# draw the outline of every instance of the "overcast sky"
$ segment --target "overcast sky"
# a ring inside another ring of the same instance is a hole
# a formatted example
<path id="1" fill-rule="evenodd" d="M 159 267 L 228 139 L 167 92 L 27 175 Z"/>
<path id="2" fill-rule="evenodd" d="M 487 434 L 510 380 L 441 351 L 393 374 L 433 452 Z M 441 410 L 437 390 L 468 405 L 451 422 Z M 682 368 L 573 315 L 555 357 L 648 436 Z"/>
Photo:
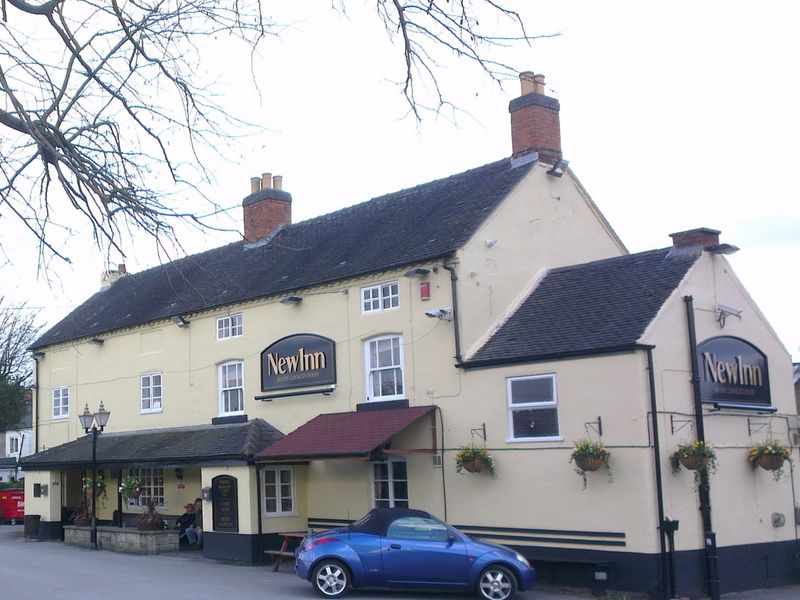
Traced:
<path id="1" fill-rule="evenodd" d="M 548 93 L 561 102 L 562 144 L 565 158 L 631 252 L 670 245 L 669 233 L 702 226 L 722 230 L 721 240 L 742 248 L 728 260 L 795 359 L 800 361 L 800 330 L 797 265 L 800 261 L 800 205 L 795 178 L 800 132 L 800 87 L 797 75 L 800 11 L 796 3 L 687 2 L 653 3 L 519 1 L 529 34 L 562 33 L 496 56 L 547 76 Z M 284 189 L 293 194 L 293 217 L 297 221 L 490 162 L 510 155 L 508 101 L 520 94 L 517 80 L 500 87 L 454 61 L 444 64 L 440 82 L 459 110 L 425 116 L 421 124 L 406 115 L 407 108 L 392 81 L 402 77 L 402 59 L 375 19 L 373 2 L 348 4 L 348 16 L 329 10 L 330 2 L 268 2 L 274 18 L 290 26 L 264 47 L 256 69 L 261 94 L 256 94 L 246 75 L 247 61 L 226 56 L 208 63 L 209 74 L 219 71 L 231 109 L 264 127 L 260 134 L 237 141 L 226 165 L 219 164 L 214 195 L 220 205 L 231 208 L 218 223 L 230 233 L 184 234 L 185 250 L 194 252 L 235 240 L 241 227 L 240 201 L 249 193 L 249 178 L 267 171 L 284 176 Z M 9 261 L 2 269 L 4 294 L 48 309 L 43 314 L 50 326 L 98 289 L 105 259 L 137 271 L 159 263 L 150 241 L 135 245 L 125 258 L 92 249 L 87 230 L 78 230 L 68 249 L 73 265 L 56 264 L 49 284 L 36 279 L 33 241 L 16 253 L 7 244 L 18 235 L 7 218 L 0 225 Z"/>

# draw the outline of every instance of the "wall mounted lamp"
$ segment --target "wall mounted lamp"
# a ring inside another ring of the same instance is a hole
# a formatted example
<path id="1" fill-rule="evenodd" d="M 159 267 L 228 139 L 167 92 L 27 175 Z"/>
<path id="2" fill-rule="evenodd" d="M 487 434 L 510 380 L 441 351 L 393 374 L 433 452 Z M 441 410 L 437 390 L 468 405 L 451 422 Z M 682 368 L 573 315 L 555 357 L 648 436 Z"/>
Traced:
<path id="1" fill-rule="evenodd" d="M 180 315 L 176 315 L 171 318 L 174 323 L 179 327 L 184 328 L 189 326 L 190 322 L 184 316 Z"/>
<path id="2" fill-rule="evenodd" d="M 430 273 L 430 269 L 420 268 L 412 268 L 404 273 L 404 276 L 408 278 L 415 278 L 415 277 L 419 278 L 426 277 Z"/>
<path id="3" fill-rule="evenodd" d="M 45 357 L 45 352 L 37 351 L 36 352 L 32 352 L 31 357 L 35 360 L 37 360 Z"/>
<path id="4" fill-rule="evenodd" d="M 741 249 L 734 245 L 726 243 L 722 243 L 711 247 L 709 250 L 713 253 L 717 254 L 730 255 L 737 252 Z"/>
<path id="5" fill-rule="evenodd" d="M 105 340 L 104 340 L 100 338 L 91 338 L 88 343 L 99 346 L 102 346 Z"/>
<path id="6" fill-rule="evenodd" d="M 302 297 L 295 295 L 288 295 L 290 296 L 283 297 L 280 301 L 280 303 L 290 305 L 299 305 L 303 301 Z"/>

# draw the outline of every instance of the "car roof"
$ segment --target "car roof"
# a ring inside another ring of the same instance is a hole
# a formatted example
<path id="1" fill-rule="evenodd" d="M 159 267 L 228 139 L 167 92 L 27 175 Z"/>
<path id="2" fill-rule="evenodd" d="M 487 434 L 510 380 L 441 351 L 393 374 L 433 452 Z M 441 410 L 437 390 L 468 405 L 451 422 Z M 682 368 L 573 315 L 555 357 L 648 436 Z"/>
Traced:
<path id="1" fill-rule="evenodd" d="M 389 525 L 399 518 L 410 516 L 434 519 L 436 517 L 425 511 L 406 508 L 374 508 L 361 519 L 357 521 L 350 526 L 351 531 L 379 535 L 384 535 Z"/>

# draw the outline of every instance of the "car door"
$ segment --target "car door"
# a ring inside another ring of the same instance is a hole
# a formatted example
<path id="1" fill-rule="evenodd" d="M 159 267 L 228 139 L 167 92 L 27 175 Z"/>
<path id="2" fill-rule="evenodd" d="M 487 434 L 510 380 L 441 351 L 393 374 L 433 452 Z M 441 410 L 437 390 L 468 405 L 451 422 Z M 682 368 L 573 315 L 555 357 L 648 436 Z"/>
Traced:
<path id="1" fill-rule="evenodd" d="M 465 542 L 458 536 L 450 531 L 445 524 L 437 520 L 414 516 L 405 516 L 397 519 L 388 526 L 385 536 L 381 536 L 381 556 L 386 584 L 390 586 L 410 586 L 457 587 L 465 585 L 467 573 L 467 555 Z"/>

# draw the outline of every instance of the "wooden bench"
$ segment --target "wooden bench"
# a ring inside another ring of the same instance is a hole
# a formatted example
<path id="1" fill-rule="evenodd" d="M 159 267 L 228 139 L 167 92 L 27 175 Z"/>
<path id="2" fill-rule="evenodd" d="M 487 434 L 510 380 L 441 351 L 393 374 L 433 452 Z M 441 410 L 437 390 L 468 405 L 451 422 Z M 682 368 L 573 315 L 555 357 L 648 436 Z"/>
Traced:
<path id="1" fill-rule="evenodd" d="M 285 532 L 279 534 L 283 539 L 280 550 L 265 550 L 263 554 L 274 558 L 275 562 L 273 566 L 273 571 L 277 572 L 279 569 L 282 561 L 287 559 L 294 560 L 294 552 L 287 549 L 292 539 L 293 540 L 302 540 L 306 534 L 305 532 Z"/>

